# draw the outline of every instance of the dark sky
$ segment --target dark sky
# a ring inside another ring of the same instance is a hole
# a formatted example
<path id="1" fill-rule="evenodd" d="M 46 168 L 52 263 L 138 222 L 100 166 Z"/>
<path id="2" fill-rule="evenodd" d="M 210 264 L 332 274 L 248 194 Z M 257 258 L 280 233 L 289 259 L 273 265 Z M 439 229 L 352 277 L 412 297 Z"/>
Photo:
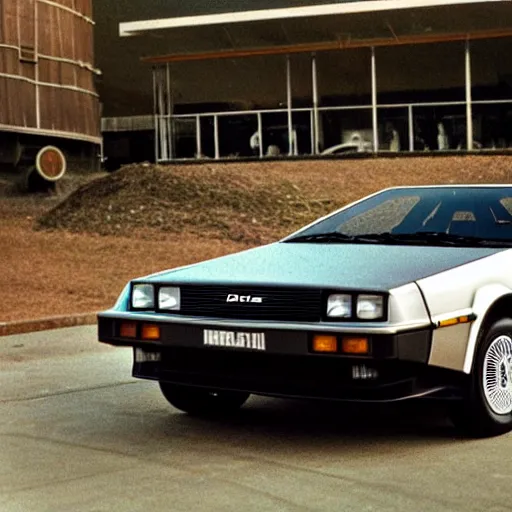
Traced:
<path id="1" fill-rule="evenodd" d="M 358 0 L 148 0 L 144 1 L 136 0 L 116 0 L 115 2 L 119 14 L 123 21 L 129 21 L 155 18 L 231 12 L 274 8 L 291 7 L 337 3 L 344 3 Z M 115 3 L 105 0 L 96 0 L 96 2 Z"/>

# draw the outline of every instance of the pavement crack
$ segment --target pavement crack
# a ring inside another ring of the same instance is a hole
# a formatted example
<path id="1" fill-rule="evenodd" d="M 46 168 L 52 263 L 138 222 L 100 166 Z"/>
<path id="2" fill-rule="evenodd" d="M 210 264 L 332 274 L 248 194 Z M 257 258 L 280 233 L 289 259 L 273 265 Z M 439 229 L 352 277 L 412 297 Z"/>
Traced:
<path id="1" fill-rule="evenodd" d="M 111 384 L 107 384 L 83 388 L 70 389 L 46 394 L 42 393 L 35 395 L 27 397 L 15 398 L 4 399 L 0 399 L 0 404 L 4 404 L 20 402 L 26 402 L 39 400 L 66 395 L 85 392 L 119 387 L 123 386 L 136 384 L 140 384 L 140 381 L 125 381 Z"/>
<path id="2" fill-rule="evenodd" d="M 295 502 L 291 500 L 276 495 L 270 492 L 260 489 L 250 485 L 241 483 L 239 481 L 221 478 L 213 476 L 216 480 L 245 489 L 260 495 L 264 496 L 281 505 L 292 506 L 295 510 L 299 511 L 310 512 L 314 509 Z"/>
<path id="3" fill-rule="evenodd" d="M 122 469 L 118 469 L 99 471 L 90 474 L 53 480 L 48 482 L 35 485 L 29 485 L 18 487 L 13 491 L 7 492 L 3 495 L 9 497 L 20 493 L 54 487 L 58 485 L 81 481 L 96 477 L 116 474 L 130 471 L 133 468 L 124 468 Z"/>
<path id="4" fill-rule="evenodd" d="M 323 471 L 312 468 L 296 466 L 297 465 L 277 461 L 263 457 L 259 457 L 253 456 L 254 461 L 258 463 L 263 463 L 298 472 L 300 472 L 333 479 L 340 482 L 353 484 L 362 488 L 369 487 L 373 489 L 380 489 L 381 491 L 393 494 L 399 494 L 412 500 L 418 500 L 418 494 L 393 484 L 385 484 L 364 478 L 357 478 L 346 475 L 338 475 L 325 471 Z M 449 507 L 454 505 L 452 501 L 443 500 L 429 494 L 424 496 L 425 499 L 430 501 L 438 507 Z"/>

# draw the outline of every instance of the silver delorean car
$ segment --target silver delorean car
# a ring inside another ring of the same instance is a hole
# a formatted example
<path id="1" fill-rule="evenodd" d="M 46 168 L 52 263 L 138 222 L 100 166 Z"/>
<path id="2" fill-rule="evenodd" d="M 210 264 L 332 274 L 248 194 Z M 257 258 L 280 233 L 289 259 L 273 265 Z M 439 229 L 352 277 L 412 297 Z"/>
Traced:
<path id="1" fill-rule="evenodd" d="M 431 397 L 451 400 L 449 410 L 454 424 L 470 436 L 493 436 L 512 430 L 512 186 L 473 186 L 402 187 L 383 190 L 345 207 L 278 242 L 235 254 L 133 280 L 126 287 L 113 308 L 99 315 L 99 341 L 134 348 L 133 376 L 158 381 L 164 397 L 175 407 L 192 414 L 224 414 L 240 408 L 250 394 L 350 401 L 392 401 Z"/>

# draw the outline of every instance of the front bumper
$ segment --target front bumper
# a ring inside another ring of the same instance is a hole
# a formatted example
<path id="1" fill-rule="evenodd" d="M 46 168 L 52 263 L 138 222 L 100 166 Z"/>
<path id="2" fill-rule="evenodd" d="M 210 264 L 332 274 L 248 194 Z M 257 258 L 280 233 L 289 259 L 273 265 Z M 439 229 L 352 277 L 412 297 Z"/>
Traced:
<path id="1" fill-rule="evenodd" d="M 127 339 L 120 336 L 120 325 L 127 317 L 99 316 L 99 341 L 115 345 L 135 347 L 136 355 L 132 372 L 135 377 L 219 390 L 239 390 L 262 395 L 370 401 L 396 400 L 429 394 L 457 386 L 460 375 L 428 366 L 432 335 L 432 329 L 423 329 L 394 334 L 367 334 L 372 354 L 364 356 L 351 356 L 340 354 L 312 354 L 312 339 L 315 334 L 322 334 L 322 326 L 307 326 L 303 330 L 271 329 L 246 329 L 250 333 L 265 333 L 265 351 L 240 350 L 234 347 L 205 346 L 204 331 L 216 328 L 206 321 L 202 324 L 157 323 L 161 333 L 159 341 L 144 341 L 139 338 Z M 341 337 L 345 334 L 341 326 L 337 335 Z"/>
<path id="2" fill-rule="evenodd" d="M 276 322 L 272 324 L 258 324 L 247 322 L 224 322 L 220 324 L 208 319 L 198 319 L 194 324 L 185 319 L 181 324 L 174 319 L 170 322 L 154 319 L 150 316 L 124 314 L 116 315 L 109 313 L 98 315 L 98 335 L 101 342 L 119 346 L 170 347 L 195 348 L 205 350 L 236 350 L 225 347 L 206 347 L 204 341 L 204 332 L 218 330 L 251 333 L 265 333 L 265 354 L 310 355 L 317 357 L 325 357 L 317 354 L 311 354 L 311 342 L 314 335 L 327 333 L 341 337 L 355 333 L 354 329 L 338 325 L 334 331 L 331 324 L 328 328 L 321 324 L 294 324 L 292 328 Z M 432 335 L 432 328 L 416 329 L 398 333 L 382 330 L 376 331 L 369 325 L 356 330 L 358 335 L 369 337 L 371 348 L 371 356 L 361 356 L 362 358 L 379 359 L 395 359 L 426 363 L 430 354 Z M 140 327 L 145 324 L 157 325 L 161 333 L 159 340 L 145 341 L 140 338 L 140 328 L 136 338 L 126 338 L 121 335 L 120 329 L 122 322 L 134 322 Z"/>

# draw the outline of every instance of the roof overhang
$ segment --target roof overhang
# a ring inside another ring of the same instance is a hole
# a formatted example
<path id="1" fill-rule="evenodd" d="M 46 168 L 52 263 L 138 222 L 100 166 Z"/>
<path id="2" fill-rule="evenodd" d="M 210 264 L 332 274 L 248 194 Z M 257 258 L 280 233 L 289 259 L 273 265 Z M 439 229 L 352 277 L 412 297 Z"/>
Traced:
<path id="1" fill-rule="evenodd" d="M 153 41 L 152 46 L 159 48 L 160 56 L 143 58 L 147 62 L 156 63 L 265 55 L 322 51 L 356 47 L 422 43 L 440 41 L 512 36 L 512 0 L 365 0 L 322 5 L 238 12 L 129 22 L 120 24 L 120 36 L 142 36 Z"/>
<path id="2" fill-rule="evenodd" d="M 377 12 L 427 7 L 498 2 L 510 2 L 510 0 L 377 0 L 363 0 L 349 3 L 341 3 L 303 7 L 298 7 L 228 13 L 210 15 L 192 16 L 120 23 L 120 33 L 121 37 L 140 35 L 155 31 L 188 27 L 194 27 L 265 21 L 316 17 L 369 12 Z"/>

